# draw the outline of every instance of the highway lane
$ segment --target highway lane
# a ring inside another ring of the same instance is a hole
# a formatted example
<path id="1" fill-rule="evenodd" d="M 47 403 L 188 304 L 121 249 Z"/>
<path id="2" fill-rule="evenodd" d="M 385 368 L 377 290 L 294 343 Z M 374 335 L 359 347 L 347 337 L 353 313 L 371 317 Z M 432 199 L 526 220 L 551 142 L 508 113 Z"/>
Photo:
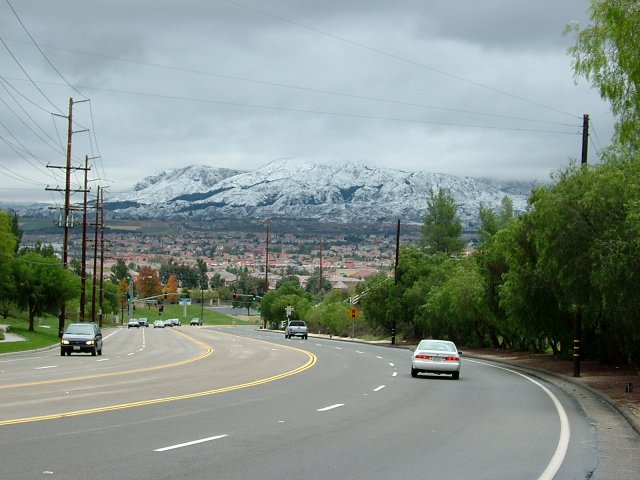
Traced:
<path id="1" fill-rule="evenodd" d="M 176 332 L 145 332 L 145 349 L 136 353 L 136 364 L 151 367 L 203 354 L 203 344 L 213 349 L 212 354 L 186 365 L 98 378 L 99 394 L 82 395 L 76 406 L 86 408 L 104 405 L 103 397 L 114 400 L 105 389 L 117 389 L 120 403 L 183 395 L 183 399 L 51 420 L 0 426 L 0 450 L 4 459 L 2 479 L 36 478 L 45 474 L 64 479 L 85 478 L 88 467 L 93 478 L 174 478 L 187 475 L 191 478 L 318 478 L 396 478 L 412 475 L 453 478 L 550 478 L 558 467 L 557 478 L 586 478 L 598 462 L 595 433 L 575 402 L 550 384 L 540 385 L 522 375 L 466 359 L 460 381 L 439 377 L 412 379 L 409 374 L 409 351 L 318 339 L 284 341 L 283 335 L 243 327 L 217 330 L 180 327 L 193 341 Z M 139 344 L 136 331 L 123 331 L 105 344 L 116 355 L 108 373 L 126 369 L 127 351 Z M 0 406 L 17 391 L 34 389 L 43 395 L 47 385 L 3 389 L 4 377 L 0 377 Z M 55 357 L 25 361 L 10 374 L 13 381 L 29 378 L 28 368 Z M 169 341 L 184 345 L 175 356 L 165 350 Z M 552 465 L 564 435 L 569 437 L 557 465 Z M 88 357 L 83 370 L 102 372 L 100 368 Z M 562 429 L 560 412 L 566 412 L 569 429 Z M 309 367 L 289 376 L 277 376 L 305 365 Z M 43 401 L 36 411 L 50 411 L 52 406 Z M 188 392 L 211 392 L 189 397 Z M 7 410 L 3 405 L 0 410 L 4 419 Z M 235 384 L 243 388 L 224 390 Z"/>
<path id="2" fill-rule="evenodd" d="M 144 328 L 138 329 L 117 329 L 107 334 L 102 357 L 83 354 L 61 357 L 57 349 L 31 356 L 7 357 L 0 360 L 0 425 L 13 422 L 28 421 L 32 418 L 63 416 L 76 412 L 89 413 L 97 409 L 110 409 L 149 403 L 176 400 L 180 397 L 200 394 L 249 383 L 285 373 L 309 361 L 309 355 L 287 348 L 288 355 L 274 353 L 272 345 L 253 341 L 248 343 L 239 338 L 228 341 L 228 336 L 221 336 L 215 332 L 193 327 L 175 327 L 163 329 Z M 248 371 L 241 361 L 245 358 L 261 357 L 259 367 Z"/>

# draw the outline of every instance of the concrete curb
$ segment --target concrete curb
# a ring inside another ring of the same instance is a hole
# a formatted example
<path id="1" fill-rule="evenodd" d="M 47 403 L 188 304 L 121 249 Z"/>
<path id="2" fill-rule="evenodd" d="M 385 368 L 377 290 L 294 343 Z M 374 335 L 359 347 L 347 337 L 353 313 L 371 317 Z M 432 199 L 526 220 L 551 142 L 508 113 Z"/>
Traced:
<path id="1" fill-rule="evenodd" d="M 28 350 L 12 352 L 0 353 L 0 358 L 4 357 L 13 356 L 17 356 L 29 354 L 36 353 L 44 351 L 48 351 L 56 348 L 60 346 L 60 345 L 61 344 L 57 343 L 50 346 L 31 350 Z"/>

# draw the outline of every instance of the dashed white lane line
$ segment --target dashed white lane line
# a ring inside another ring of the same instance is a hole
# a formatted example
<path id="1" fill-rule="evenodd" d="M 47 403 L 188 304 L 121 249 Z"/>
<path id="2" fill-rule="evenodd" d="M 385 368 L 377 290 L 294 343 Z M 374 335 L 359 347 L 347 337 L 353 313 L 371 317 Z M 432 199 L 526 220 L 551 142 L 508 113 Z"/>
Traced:
<path id="1" fill-rule="evenodd" d="M 162 452 L 171 450 L 181 448 L 211 441 L 223 438 L 229 436 L 225 434 L 223 435 L 219 435 L 192 441 L 174 445 L 161 448 L 153 450 L 156 452 Z"/>
<path id="2" fill-rule="evenodd" d="M 397 371 L 394 371 L 392 375 L 394 377 L 396 377 L 398 373 Z"/>
<path id="3" fill-rule="evenodd" d="M 391 363 L 390 361 L 389 366 L 394 367 L 395 367 L 394 363 Z"/>
<path id="4" fill-rule="evenodd" d="M 55 365 L 49 365 L 51 366 L 45 366 L 37 367 L 33 368 L 36 370 L 45 369 L 56 368 L 59 366 Z"/>
<path id="5" fill-rule="evenodd" d="M 383 358 L 382 356 L 376 356 L 376 358 L 380 359 L 384 359 Z"/>
<path id="6" fill-rule="evenodd" d="M 330 406 L 318 409 L 317 412 L 324 412 L 338 408 L 344 406 L 344 404 L 335 404 Z"/>
<path id="7" fill-rule="evenodd" d="M 373 390 L 375 392 L 377 392 L 385 388 L 386 386 L 387 385 L 382 385 L 378 387 Z"/>

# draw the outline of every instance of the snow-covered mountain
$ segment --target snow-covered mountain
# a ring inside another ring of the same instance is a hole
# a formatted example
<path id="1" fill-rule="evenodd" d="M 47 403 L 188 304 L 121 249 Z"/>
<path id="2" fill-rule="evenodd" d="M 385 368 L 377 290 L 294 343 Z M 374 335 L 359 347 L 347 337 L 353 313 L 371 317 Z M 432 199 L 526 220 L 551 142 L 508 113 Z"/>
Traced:
<path id="1" fill-rule="evenodd" d="M 255 171 L 246 172 L 196 165 L 174 170 L 166 170 L 144 179 L 137 183 L 132 191 L 116 195 L 108 200 L 106 207 L 117 218 L 164 218 L 187 217 L 193 219 L 238 218 L 247 217 L 260 219 L 279 218 L 313 219 L 330 222 L 368 222 L 385 221 L 421 222 L 421 216 L 426 212 L 426 202 L 430 189 L 444 188 L 451 191 L 458 205 L 458 212 L 465 226 L 477 225 L 480 203 L 497 209 L 504 195 L 512 198 L 516 212 L 524 210 L 531 185 L 519 185 L 500 183 L 485 179 L 421 172 L 406 172 L 390 169 L 372 168 L 360 163 L 349 163 L 337 166 L 319 164 L 293 159 L 274 160 Z"/>

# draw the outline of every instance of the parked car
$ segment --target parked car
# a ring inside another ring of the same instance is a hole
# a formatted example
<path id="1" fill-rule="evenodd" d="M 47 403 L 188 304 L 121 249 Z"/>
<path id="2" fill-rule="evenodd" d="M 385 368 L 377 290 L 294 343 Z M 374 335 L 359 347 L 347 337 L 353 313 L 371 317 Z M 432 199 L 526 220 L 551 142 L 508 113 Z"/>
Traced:
<path id="1" fill-rule="evenodd" d="M 87 352 L 93 355 L 102 355 L 103 342 L 101 330 L 95 323 L 75 323 L 68 326 L 61 339 L 60 348 L 61 346 L 60 354 L 70 356 L 72 352 Z"/>
<path id="2" fill-rule="evenodd" d="M 154 328 L 164 328 L 165 326 L 165 322 L 162 320 L 155 320 L 153 326 L 154 324 Z"/>
<path id="3" fill-rule="evenodd" d="M 172 326 L 181 326 L 181 323 L 179 319 L 177 318 L 172 318 L 174 319 L 170 319 Z"/>
<path id="4" fill-rule="evenodd" d="M 192 318 L 190 322 L 190 325 L 193 326 L 200 326 L 203 324 L 201 319 L 199 318 Z"/>
<path id="5" fill-rule="evenodd" d="M 131 328 L 139 328 L 140 326 L 140 324 L 138 320 L 136 319 L 130 319 L 127 325 L 128 329 Z"/>
<path id="6" fill-rule="evenodd" d="M 412 354 L 411 367 L 411 376 L 415 378 L 422 372 L 436 374 L 447 374 L 451 375 L 453 379 L 459 379 L 461 364 L 461 353 L 453 342 L 444 340 L 433 340 L 425 339 L 420 342 Z"/>
<path id="7" fill-rule="evenodd" d="M 146 318 L 139 318 L 138 320 L 139 326 L 144 327 L 148 327 L 149 325 L 148 319 Z"/>

